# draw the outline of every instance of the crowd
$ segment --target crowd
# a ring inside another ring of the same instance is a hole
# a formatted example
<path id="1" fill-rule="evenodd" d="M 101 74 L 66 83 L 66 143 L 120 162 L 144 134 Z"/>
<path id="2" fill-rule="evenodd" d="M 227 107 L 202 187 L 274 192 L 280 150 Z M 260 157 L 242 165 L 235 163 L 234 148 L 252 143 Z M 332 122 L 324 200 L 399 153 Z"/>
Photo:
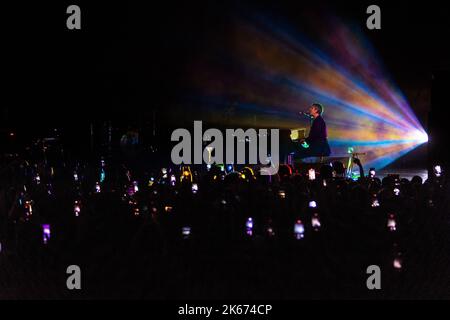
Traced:
<path id="1" fill-rule="evenodd" d="M 436 172 L 425 181 L 417 176 L 410 181 L 394 175 L 379 179 L 371 173 L 356 180 L 347 178 L 342 163 L 337 162 L 317 168 L 313 173 L 282 165 L 276 176 L 260 176 L 255 168 L 214 165 L 206 167 L 170 166 L 166 168 L 133 168 L 109 158 L 102 158 L 95 162 L 52 163 L 11 155 L 2 159 L 0 194 L 0 298 L 146 298 L 150 299 L 225 298 L 330 298 L 450 298 L 450 233 L 449 186 L 445 171 Z M 82 269 L 82 290 L 71 291 L 66 288 L 66 267 L 77 264 Z M 367 269 L 371 265 L 378 265 L 382 273 L 382 289 L 373 291 L 366 289 Z"/>

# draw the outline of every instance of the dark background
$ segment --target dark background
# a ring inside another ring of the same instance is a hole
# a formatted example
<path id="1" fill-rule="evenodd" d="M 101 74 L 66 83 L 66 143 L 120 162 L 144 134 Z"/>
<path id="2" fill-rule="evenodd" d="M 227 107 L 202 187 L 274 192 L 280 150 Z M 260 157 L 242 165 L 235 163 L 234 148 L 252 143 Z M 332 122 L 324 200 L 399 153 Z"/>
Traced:
<path id="1" fill-rule="evenodd" d="M 160 130 L 174 125 L 169 118 L 172 106 L 177 103 L 185 85 L 186 63 L 214 41 L 221 41 L 227 34 L 228 20 L 237 12 L 244 10 L 261 10 L 285 17 L 289 23 L 302 27 L 297 14 L 311 8 L 332 11 L 351 22 L 365 25 L 367 17 L 366 8 L 373 2 L 361 1 L 212 1 L 146 3 L 112 2 L 63 1 L 52 3 L 21 3 L 5 6 L 2 17 L 6 57 L 4 63 L 6 68 L 4 98 L 1 107 L 0 127 L 3 137 L 14 131 L 16 140 L 25 140 L 36 134 L 44 135 L 54 128 L 63 128 L 67 138 L 75 144 L 88 139 L 88 126 L 93 120 L 98 126 L 106 119 L 124 126 L 150 127 L 157 123 Z M 450 13 L 441 2 L 378 1 L 382 15 L 382 30 L 366 30 L 366 35 L 377 50 L 394 80 L 405 94 L 422 124 L 443 145 L 448 144 L 445 127 L 445 93 L 431 101 L 432 76 L 445 82 L 448 72 L 450 56 L 448 41 L 450 33 Z M 82 30 L 67 30 L 66 25 L 66 7 L 71 4 L 80 5 L 82 14 Z M 445 84 L 434 85 L 445 92 Z M 318 21 L 325 17 L 317 16 Z"/>

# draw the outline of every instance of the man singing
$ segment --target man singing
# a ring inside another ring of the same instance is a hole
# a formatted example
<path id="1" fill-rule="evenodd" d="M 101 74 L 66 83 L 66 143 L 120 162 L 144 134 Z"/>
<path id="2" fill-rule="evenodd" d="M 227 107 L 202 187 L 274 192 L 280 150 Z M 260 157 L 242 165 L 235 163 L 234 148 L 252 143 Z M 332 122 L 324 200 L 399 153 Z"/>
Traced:
<path id="1" fill-rule="evenodd" d="M 321 115 L 322 115 L 323 111 L 323 106 L 319 103 L 314 103 L 309 107 L 307 115 L 311 118 L 311 126 L 308 138 L 300 140 L 301 145 L 299 150 L 296 152 L 296 156 L 302 159 L 309 157 L 314 157 L 329 156 L 331 152 L 327 139 L 327 131 L 325 122 Z"/>

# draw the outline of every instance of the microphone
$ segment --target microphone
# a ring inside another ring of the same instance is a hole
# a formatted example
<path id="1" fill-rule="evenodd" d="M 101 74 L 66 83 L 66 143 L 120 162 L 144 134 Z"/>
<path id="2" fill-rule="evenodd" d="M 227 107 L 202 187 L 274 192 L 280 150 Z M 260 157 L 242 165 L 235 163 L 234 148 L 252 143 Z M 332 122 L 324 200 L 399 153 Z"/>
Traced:
<path id="1" fill-rule="evenodd" d="M 309 118 L 312 118 L 312 116 L 308 113 L 301 111 L 298 113 L 303 116 L 305 116 Z"/>

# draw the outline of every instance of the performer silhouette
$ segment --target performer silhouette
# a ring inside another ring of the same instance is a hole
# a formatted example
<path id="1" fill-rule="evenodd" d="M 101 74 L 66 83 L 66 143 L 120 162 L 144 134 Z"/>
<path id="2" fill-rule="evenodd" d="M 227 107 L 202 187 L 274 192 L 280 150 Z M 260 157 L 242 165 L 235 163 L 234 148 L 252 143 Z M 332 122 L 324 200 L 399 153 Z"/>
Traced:
<path id="1" fill-rule="evenodd" d="M 313 103 L 309 108 L 307 113 L 301 112 L 301 114 L 306 115 L 311 119 L 311 126 L 309 134 L 307 138 L 300 141 L 300 145 L 295 153 L 296 157 L 301 158 L 329 156 L 331 153 L 327 138 L 327 131 L 326 124 L 324 120 L 321 116 L 323 112 L 323 106 L 319 103 Z"/>

